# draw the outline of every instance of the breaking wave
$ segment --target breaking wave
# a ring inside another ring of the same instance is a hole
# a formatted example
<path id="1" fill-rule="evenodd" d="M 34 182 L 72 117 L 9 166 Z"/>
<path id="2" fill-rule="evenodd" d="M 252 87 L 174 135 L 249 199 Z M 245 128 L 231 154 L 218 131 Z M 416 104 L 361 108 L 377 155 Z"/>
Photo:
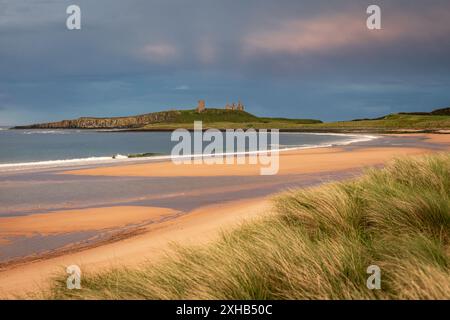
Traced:
<path id="1" fill-rule="evenodd" d="M 0 164 L 0 171 L 13 171 L 25 169 L 40 168 L 48 168 L 69 166 L 84 165 L 104 164 L 131 161 L 136 162 L 141 161 L 158 160 L 162 160 L 191 157 L 198 157 L 204 155 L 181 155 L 179 156 L 163 155 L 149 157 L 135 158 L 130 158 L 125 155 L 118 154 L 111 156 L 95 157 L 79 158 L 75 159 L 53 160 L 39 161 L 19 163 L 12 163 Z M 315 148 L 322 148 L 327 147 L 348 145 L 353 143 L 373 140 L 378 138 L 377 136 L 367 135 L 337 134 L 339 133 L 303 133 L 301 134 L 339 136 L 344 136 L 350 138 L 347 140 L 343 140 L 329 141 L 325 143 L 319 144 L 285 145 L 271 145 L 271 151 L 288 151 Z M 216 156 L 231 154 L 239 155 L 260 153 L 267 152 L 267 150 L 259 150 L 257 151 L 233 152 L 216 154 Z M 292 134 L 290 133 L 281 133 L 284 134 Z"/>

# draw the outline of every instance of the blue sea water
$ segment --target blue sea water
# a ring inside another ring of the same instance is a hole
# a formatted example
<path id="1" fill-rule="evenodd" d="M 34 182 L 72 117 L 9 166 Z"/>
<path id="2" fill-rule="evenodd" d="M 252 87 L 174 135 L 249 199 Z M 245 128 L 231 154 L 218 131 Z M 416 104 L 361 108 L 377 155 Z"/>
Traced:
<path id="1" fill-rule="evenodd" d="M 130 154 L 153 153 L 169 155 L 176 142 L 171 141 L 171 132 L 111 132 L 87 130 L 14 130 L 0 127 L 0 165 L 11 164 L 28 164 L 37 162 L 75 159 L 79 160 L 97 158 L 111 158 L 115 155 L 121 155 L 126 156 Z M 337 144 L 345 144 L 361 139 L 361 136 L 349 135 L 294 133 L 280 133 L 279 148 L 310 147 Z"/>

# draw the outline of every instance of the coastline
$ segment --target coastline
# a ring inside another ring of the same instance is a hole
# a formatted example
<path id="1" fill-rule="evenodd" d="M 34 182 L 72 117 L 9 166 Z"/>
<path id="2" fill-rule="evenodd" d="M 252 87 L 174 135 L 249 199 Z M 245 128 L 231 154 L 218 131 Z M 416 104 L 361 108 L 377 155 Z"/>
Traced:
<path id="1" fill-rule="evenodd" d="M 62 159 L 35 161 L 16 163 L 0 163 L 0 172 L 11 171 L 19 171 L 25 169 L 45 169 L 62 167 L 66 166 L 81 165 L 117 164 L 131 162 L 131 163 L 145 161 L 165 161 L 173 159 L 179 159 L 203 157 L 194 154 L 181 156 L 163 155 L 158 155 L 138 157 L 134 157 L 127 155 L 117 154 L 113 156 L 93 156 L 84 158 Z M 302 134 L 317 135 L 323 135 L 343 137 L 352 137 L 353 139 L 346 141 L 313 145 L 270 149 L 271 151 L 278 152 L 283 152 L 296 150 L 311 149 L 329 147 L 334 145 L 338 146 L 342 146 L 358 142 L 361 142 L 373 140 L 378 136 L 363 134 L 327 133 L 322 133 L 302 132 Z M 259 151 L 243 152 L 217 153 L 216 156 L 236 155 L 255 155 L 265 153 L 267 150 L 257 150 Z M 295 134 L 301 132 L 283 132 L 286 133 L 291 133 Z M 88 131 L 93 129 L 84 129 Z M 96 130 L 96 132 L 102 132 L 97 130 Z M 39 129 L 31 129 L 35 130 Z M 117 132 L 121 131 L 113 131 Z"/>
<path id="2" fill-rule="evenodd" d="M 342 127 L 342 128 L 333 126 L 318 128 L 305 127 L 301 128 L 281 128 L 274 126 L 268 126 L 265 123 L 265 127 L 242 127 L 240 123 L 237 123 L 228 127 L 206 124 L 202 131 L 205 131 L 209 129 L 215 129 L 224 132 L 229 129 L 254 129 L 255 131 L 275 129 L 279 130 L 280 133 L 323 133 L 352 134 L 450 134 L 450 129 L 443 127 L 445 128 L 386 128 L 381 127 L 367 128 L 350 128 Z M 177 129 L 184 129 L 190 132 L 194 131 L 194 127 L 183 125 L 185 126 L 174 126 L 166 125 L 143 128 L 67 128 L 63 127 L 45 128 L 11 127 L 0 128 L 0 130 L 28 130 L 32 131 L 45 130 L 73 130 L 109 133 L 140 132 L 171 132 Z"/>
<path id="3" fill-rule="evenodd" d="M 135 265 L 147 260 L 158 260 L 170 247 L 172 242 L 187 243 L 192 240 L 195 244 L 207 242 L 214 238 L 221 230 L 232 227 L 246 219 L 256 218 L 263 214 L 270 212 L 270 196 L 241 200 L 237 199 L 214 205 L 207 205 L 189 211 L 177 218 L 160 223 L 147 226 L 144 233 L 92 248 L 84 248 L 80 251 L 67 252 L 60 256 L 30 262 L 9 267 L 0 272 L 0 297 L 11 297 L 16 294 L 34 291 L 38 288 L 44 288 L 54 273 L 63 270 L 63 266 L 76 263 L 82 265 L 84 270 L 92 270 L 96 268 L 106 268 L 113 265 Z M 402 146 L 381 147 L 377 146 L 352 144 L 346 147 L 330 147 L 302 150 L 292 150 L 280 153 L 280 175 L 313 174 L 327 170 L 334 171 L 363 168 L 382 164 L 396 156 L 417 155 L 437 151 L 431 148 Z M 76 176 L 93 178 L 97 177 L 114 176 L 166 177 L 185 176 L 216 178 L 223 176 L 251 176 L 256 174 L 255 169 L 248 166 L 234 166 L 230 169 L 201 165 L 196 168 L 192 167 L 176 170 L 167 162 L 145 163 L 93 168 L 82 170 L 73 170 L 66 172 L 57 172 L 60 177 Z M 427 143 L 441 146 L 441 151 L 450 150 L 450 135 L 429 135 L 415 134 L 408 137 L 422 139 Z M 118 213 L 126 216 L 132 211 L 122 210 Z M 98 209 L 92 208 L 90 212 L 98 213 Z M 83 220 L 80 214 L 77 218 Z M 59 214 L 58 210 L 52 214 Z M 119 221 L 125 217 L 118 217 Z M 241 186 L 236 186 L 238 191 Z"/>

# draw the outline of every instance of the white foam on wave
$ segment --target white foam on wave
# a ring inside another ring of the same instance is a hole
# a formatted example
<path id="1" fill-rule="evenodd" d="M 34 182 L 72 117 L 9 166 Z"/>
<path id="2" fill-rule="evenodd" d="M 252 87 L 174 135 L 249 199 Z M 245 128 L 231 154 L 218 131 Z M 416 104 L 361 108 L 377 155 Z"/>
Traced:
<path id="1" fill-rule="evenodd" d="M 12 163 L 0 164 L 0 169 L 16 169 L 38 167 L 55 167 L 67 165 L 88 164 L 104 163 L 110 161 L 114 161 L 113 157 L 90 157 L 86 158 L 71 159 L 59 160 L 51 160 L 30 162 L 18 163 Z"/>
<path id="2" fill-rule="evenodd" d="M 113 159 L 120 159 L 118 160 L 123 159 L 128 159 L 128 156 L 119 154 L 118 154 L 114 156 L 113 155 Z"/>
<path id="3" fill-rule="evenodd" d="M 24 131 L 20 133 L 28 135 L 39 134 L 67 134 L 71 132 L 67 132 L 60 130 L 33 130 L 31 131 Z"/>

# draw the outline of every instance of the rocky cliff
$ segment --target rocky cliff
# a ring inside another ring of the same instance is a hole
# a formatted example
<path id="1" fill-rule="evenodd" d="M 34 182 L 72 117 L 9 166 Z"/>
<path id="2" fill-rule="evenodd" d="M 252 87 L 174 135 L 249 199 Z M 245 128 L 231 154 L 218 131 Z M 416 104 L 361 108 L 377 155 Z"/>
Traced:
<path id="1" fill-rule="evenodd" d="M 114 129 L 118 128 L 122 129 L 127 128 L 138 128 L 149 124 L 163 122 L 171 122 L 176 120 L 181 115 L 180 111 L 166 111 L 162 112 L 158 112 L 134 116 L 124 117 L 101 118 L 87 117 L 83 117 L 72 120 L 66 120 L 55 122 L 14 127 L 17 129 L 76 129 L 74 128 L 83 129 Z"/>

